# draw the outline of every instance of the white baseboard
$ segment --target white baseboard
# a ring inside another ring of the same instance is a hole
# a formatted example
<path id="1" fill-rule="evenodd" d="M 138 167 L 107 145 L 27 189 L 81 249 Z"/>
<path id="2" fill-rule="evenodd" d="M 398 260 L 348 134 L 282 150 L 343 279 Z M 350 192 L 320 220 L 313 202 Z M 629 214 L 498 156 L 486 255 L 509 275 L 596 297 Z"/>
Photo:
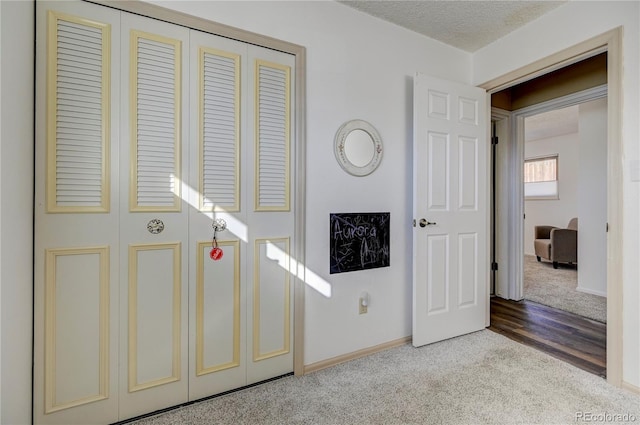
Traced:
<path id="1" fill-rule="evenodd" d="M 599 296 L 607 298 L 607 293 L 586 288 L 581 288 L 579 285 L 576 289 L 577 291 L 590 294 Z"/>
<path id="2" fill-rule="evenodd" d="M 621 386 L 622 386 L 623 389 L 629 390 L 629 391 L 637 394 L 640 395 L 640 387 L 638 387 L 636 386 L 623 381 Z"/>
<path id="3" fill-rule="evenodd" d="M 310 373 L 346 362 L 352 360 L 367 356 L 372 354 L 392 348 L 410 343 L 412 340 L 412 336 L 409 336 L 402 338 L 378 345 L 342 355 L 307 365 L 304 366 L 304 374 Z"/>

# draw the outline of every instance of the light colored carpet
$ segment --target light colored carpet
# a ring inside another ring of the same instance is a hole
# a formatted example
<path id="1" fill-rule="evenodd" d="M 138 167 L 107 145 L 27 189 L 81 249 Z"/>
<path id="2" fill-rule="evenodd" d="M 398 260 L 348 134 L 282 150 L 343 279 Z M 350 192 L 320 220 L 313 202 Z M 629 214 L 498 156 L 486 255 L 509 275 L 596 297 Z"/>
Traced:
<path id="1" fill-rule="evenodd" d="M 300 377 L 289 377 L 178 409 L 164 414 L 134 422 L 138 425 L 196 424 L 270 424 L 348 425 L 451 424 L 567 424 L 584 423 L 576 415 L 629 415 L 630 422 L 640 423 L 640 397 L 612 386 L 601 378 L 488 330 L 475 333 L 419 348 L 406 345 L 368 356 Z"/>
<path id="2" fill-rule="evenodd" d="M 537 262 L 536 256 L 524 255 L 524 298 L 528 300 L 566 311 L 601 322 L 606 324 L 606 298 L 577 291 L 577 271 L 576 266 L 559 264 L 558 269 L 554 269 L 551 262 Z"/>

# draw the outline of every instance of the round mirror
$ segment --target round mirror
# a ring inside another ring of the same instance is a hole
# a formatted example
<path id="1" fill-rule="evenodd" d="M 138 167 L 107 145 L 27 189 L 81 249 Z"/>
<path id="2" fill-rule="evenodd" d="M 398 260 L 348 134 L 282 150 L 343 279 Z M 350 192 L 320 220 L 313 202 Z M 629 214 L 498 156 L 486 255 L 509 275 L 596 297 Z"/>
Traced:
<path id="1" fill-rule="evenodd" d="M 341 126 L 336 134 L 335 141 L 335 154 L 338 162 L 344 170 L 353 175 L 358 176 L 364 176 L 370 174 L 379 166 L 382 156 L 382 142 L 378 133 L 374 127 L 366 121 L 360 120 L 353 120 L 347 122 Z"/>
<path id="2" fill-rule="evenodd" d="M 364 167 L 373 159 L 375 148 L 373 140 L 369 134 L 363 130 L 357 129 L 352 131 L 346 136 L 344 146 L 345 155 L 352 164 L 357 167 Z"/>

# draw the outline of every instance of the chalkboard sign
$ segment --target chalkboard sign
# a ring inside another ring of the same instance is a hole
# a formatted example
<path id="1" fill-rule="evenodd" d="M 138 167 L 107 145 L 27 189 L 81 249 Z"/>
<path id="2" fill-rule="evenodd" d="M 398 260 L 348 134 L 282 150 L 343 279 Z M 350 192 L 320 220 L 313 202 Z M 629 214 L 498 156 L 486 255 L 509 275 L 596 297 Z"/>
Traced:
<path id="1" fill-rule="evenodd" d="M 388 267 L 390 263 L 390 254 L 389 250 L 390 238 L 390 213 L 338 213 L 330 215 L 330 274 L 383 267 Z"/>

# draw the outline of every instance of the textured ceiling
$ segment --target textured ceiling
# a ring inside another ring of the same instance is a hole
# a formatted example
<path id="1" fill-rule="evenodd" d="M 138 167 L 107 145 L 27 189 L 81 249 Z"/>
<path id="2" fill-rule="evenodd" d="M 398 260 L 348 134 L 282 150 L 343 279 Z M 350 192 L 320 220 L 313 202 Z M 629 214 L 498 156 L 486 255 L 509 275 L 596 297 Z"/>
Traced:
<path id="1" fill-rule="evenodd" d="M 384 20 L 388 21 L 442 42 L 469 52 L 474 52 L 566 2 L 564 1 L 449 1 L 424 0 L 420 1 L 410 0 L 338 0 L 338 2 Z"/>

